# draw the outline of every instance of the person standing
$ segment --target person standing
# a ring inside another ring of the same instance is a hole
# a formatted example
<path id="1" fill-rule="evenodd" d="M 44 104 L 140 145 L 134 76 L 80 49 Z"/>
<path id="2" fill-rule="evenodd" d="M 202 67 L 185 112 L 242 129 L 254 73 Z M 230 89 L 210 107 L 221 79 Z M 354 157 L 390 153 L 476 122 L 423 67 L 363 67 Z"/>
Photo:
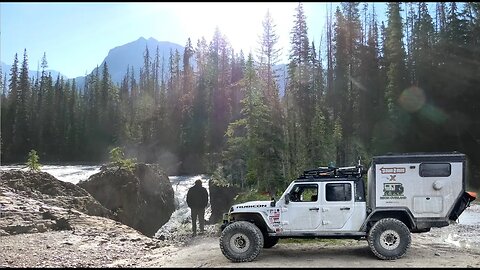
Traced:
<path id="1" fill-rule="evenodd" d="M 198 217 L 199 224 L 200 234 L 204 233 L 205 218 L 204 220 L 205 209 L 208 203 L 208 193 L 206 189 L 202 185 L 202 180 L 196 180 L 195 185 L 188 190 L 187 195 L 187 206 L 191 209 L 192 227 L 193 234 L 195 237 L 197 230 L 197 225 L 196 227 L 197 217 Z"/>

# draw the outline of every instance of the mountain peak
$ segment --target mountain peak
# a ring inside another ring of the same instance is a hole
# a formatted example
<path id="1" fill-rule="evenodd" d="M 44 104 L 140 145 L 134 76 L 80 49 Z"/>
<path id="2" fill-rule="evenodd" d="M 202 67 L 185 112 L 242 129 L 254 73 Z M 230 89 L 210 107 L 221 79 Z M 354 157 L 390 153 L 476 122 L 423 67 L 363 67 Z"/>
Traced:
<path id="1" fill-rule="evenodd" d="M 144 53 L 147 46 L 152 60 L 158 46 L 160 55 L 168 57 L 169 55 L 170 49 L 181 51 L 183 51 L 183 46 L 169 42 L 161 42 L 152 37 L 147 38 L 141 37 L 136 40 L 114 48 L 110 50 L 107 56 L 102 63 L 108 63 L 109 72 L 114 83 L 120 83 L 125 75 L 127 68 L 133 68 L 135 74 L 138 76 L 141 68 L 144 64 Z"/>

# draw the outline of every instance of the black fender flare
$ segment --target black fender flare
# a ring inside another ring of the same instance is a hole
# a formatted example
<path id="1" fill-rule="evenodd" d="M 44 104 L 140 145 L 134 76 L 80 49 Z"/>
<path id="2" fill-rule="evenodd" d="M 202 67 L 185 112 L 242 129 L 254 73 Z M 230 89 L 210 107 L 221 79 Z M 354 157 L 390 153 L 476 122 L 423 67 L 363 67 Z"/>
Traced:
<path id="1" fill-rule="evenodd" d="M 270 232 L 274 232 L 267 224 L 264 218 L 260 213 L 254 212 L 243 212 L 241 213 L 231 213 L 231 222 L 242 221 L 247 221 L 252 223 L 256 225 L 265 235 L 269 233 Z"/>
<path id="2" fill-rule="evenodd" d="M 371 212 L 367 217 L 359 230 L 368 232 L 372 224 L 381 219 L 386 218 L 395 218 L 401 221 L 411 230 L 416 227 L 416 223 L 411 212 L 405 208 L 379 208 L 381 209 L 376 209 Z"/>

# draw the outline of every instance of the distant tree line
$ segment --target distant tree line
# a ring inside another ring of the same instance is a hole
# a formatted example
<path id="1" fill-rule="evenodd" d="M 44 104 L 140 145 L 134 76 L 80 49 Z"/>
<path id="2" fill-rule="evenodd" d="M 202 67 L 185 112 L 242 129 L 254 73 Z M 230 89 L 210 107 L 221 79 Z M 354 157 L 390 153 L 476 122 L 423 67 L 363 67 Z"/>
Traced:
<path id="1" fill-rule="evenodd" d="M 217 27 L 210 42 L 201 37 L 194 46 L 189 38 L 183 52 L 172 51 L 167 59 L 145 48 L 143 65 L 138 78 L 133 69 L 128 66 L 120 86 L 112 84 L 107 63 L 87 76 L 86 86 L 78 90 L 75 82 L 60 77 L 54 78 L 45 71 L 48 66 L 45 54 L 41 64 L 41 74 L 29 79 L 27 51 L 20 64 L 16 54 L 10 73 L 10 80 L 0 79 L 1 99 L 1 163 L 23 161 L 30 149 L 36 149 L 42 161 L 77 161 L 104 162 L 111 148 L 123 147 L 128 155 L 144 162 L 157 162 L 174 166 L 179 174 L 206 173 L 220 173 L 231 183 L 265 192 L 275 193 L 305 169 L 329 165 L 345 166 L 355 164 L 360 160 L 367 165 L 372 156 L 392 152 L 461 151 L 469 156 L 470 185 L 479 188 L 480 165 L 480 4 L 472 2 L 462 3 L 436 3 L 434 15 L 430 14 L 426 2 L 406 3 L 391 2 L 387 4 L 387 21 L 378 23 L 373 3 L 344 2 L 334 11 L 328 9 L 324 40 L 316 49 L 315 42 L 309 40 L 305 13 L 300 2 L 296 9 L 290 34 L 291 46 L 285 84 L 285 95 L 279 97 L 279 87 L 274 68 L 279 61 L 278 36 L 274 22 L 267 11 L 263 23 L 263 32 L 255 53 L 245 54 L 234 50 Z"/>

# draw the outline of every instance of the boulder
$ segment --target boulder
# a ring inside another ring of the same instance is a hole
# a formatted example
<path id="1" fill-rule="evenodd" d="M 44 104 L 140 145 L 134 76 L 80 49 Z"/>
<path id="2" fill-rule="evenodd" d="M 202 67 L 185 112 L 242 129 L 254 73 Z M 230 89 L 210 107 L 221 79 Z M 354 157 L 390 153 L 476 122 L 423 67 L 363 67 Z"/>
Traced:
<path id="1" fill-rule="evenodd" d="M 47 172 L 40 172 L 16 170 L 0 171 L 0 186 L 9 187 L 16 191 L 26 194 L 30 198 L 38 200 L 51 205 L 68 209 L 72 208 L 85 214 L 113 218 L 113 213 L 104 207 L 84 189 L 72 183 L 66 182 L 59 180 Z"/>
<path id="2" fill-rule="evenodd" d="M 70 223 L 70 217 L 82 214 L 88 216 L 97 216 L 109 218 L 114 218 L 113 213 L 104 207 L 84 189 L 74 184 L 58 180 L 53 176 L 45 172 L 41 172 L 14 170 L 0 171 L 0 236 L 5 235 L 10 235 L 43 232 L 55 230 L 72 230 Z"/>
<path id="3" fill-rule="evenodd" d="M 150 237 L 154 236 L 158 229 L 168 221 L 175 209 L 174 200 L 174 191 L 167 175 L 158 165 L 152 164 L 136 164 L 132 172 L 125 169 L 121 169 L 114 167 L 105 167 L 98 173 L 90 176 L 88 180 L 80 181 L 77 185 L 85 189 L 104 206 L 112 211 L 116 216 L 117 220 L 137 230 L 143 234 Z"/>
<path id="4" fill-rule="evenodd" d="M 240 193 L 240 188 L 219 183 L 218 181 L 210 180 L 208 183 L 209 187 L 211 211 L 211 215 L 209 221 L 210 224 L 217 223 L 222 221 L 223 213 L 228 212 L 230 208 L 233 204 L 235 197 Z"/>

